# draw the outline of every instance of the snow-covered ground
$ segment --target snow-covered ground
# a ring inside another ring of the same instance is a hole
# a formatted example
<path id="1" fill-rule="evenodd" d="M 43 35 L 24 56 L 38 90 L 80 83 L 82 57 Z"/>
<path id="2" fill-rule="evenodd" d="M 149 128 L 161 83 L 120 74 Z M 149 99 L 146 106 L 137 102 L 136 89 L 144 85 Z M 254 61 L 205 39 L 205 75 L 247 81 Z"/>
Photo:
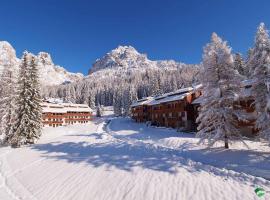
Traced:
<path id="1" fill-rule="evenodd" d="M 217 199 L 239 199 L 243 200 L 258 199 L 253 190 L 258 186 L 270 191 L 269 170 L 270 157 L 269 148 L 264 144 L 249 141 L 250 150 L 239 150 L 240 144 L 233 145 L 231 150 L 226 151 L 219 147 L 209 150 L 203 150 L 201 146 L 197 146 L 197 139 L 189 134 L 181 134 L 172 130 L 147 127 L 143 124 L 134 123 L 129 119 L 115 118 L 106 126 L 106 119 L 97 119 L 90 124 L 53 128 L 45 128 L 44 133 L 38 144 L 16 149 L 5 147 L 0 148 L 0 199 L 43 199 L 70 199 L 109 200 L 133 199 L 146 200 L 151 199 L 156 200 L 161 199 L 168 200 L 173 199 L 177 200 L 194 199 L 202 200 Z M 262 199 L 270 199 L 270 193 L 261 198 Z"/>

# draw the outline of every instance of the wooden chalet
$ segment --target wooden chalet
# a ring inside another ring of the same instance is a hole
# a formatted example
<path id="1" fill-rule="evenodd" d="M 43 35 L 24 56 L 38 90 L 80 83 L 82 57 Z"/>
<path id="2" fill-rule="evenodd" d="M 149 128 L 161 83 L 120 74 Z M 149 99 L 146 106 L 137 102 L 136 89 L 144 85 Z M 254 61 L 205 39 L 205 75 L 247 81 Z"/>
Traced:
<path id="1" fill-rule="evenodd" d="M 83 124 L 87 123 L 91 121 L 92 111 L 87 105 L 81 104 L 61 103 L 60 104 L 44 102 L 43 104 L 42 102 L 42 118 L 43 126 L 46 127 L 55 127 L 67 125 L 72 124 Z"/>
<path id="2" fill-rule="evenodd" d="M 174 92 L 168 93 L 154 98 L 152 97 L 143 99 L 136 102 L 132 104 L 132 117 L 135 121 L 139 122 L 143 122 L 150 121 L 152 125 L 170 127 L 179 129 L 181 128 L 187 130 L 196 130 L 196 125 L 195 121 L 197 114 L 197 110 L 195 110 L 192 101 L 197 98 L 202 94 L 199 89 L 202 85 L 197 85 L 199 86 L 181 89 Z"/>

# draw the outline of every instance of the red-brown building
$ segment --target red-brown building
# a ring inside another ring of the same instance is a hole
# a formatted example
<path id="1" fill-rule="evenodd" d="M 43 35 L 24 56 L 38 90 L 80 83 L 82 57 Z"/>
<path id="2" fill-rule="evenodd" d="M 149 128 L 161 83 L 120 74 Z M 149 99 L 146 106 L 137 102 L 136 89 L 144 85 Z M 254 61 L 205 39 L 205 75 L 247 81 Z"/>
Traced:
<path id="1" fill-rule="evenodd" d="M 135 121 L 139 122 L 143 122 L 150 121 L 152 125 L 169 127 L 180 129 L 181 128 L 187 130 L 196 130 L 196 125 L 195 120 L 197 115 L 197 111 L 192 103 L 193 100 L 199 97 L 202 93 L 198 90 L 202 85 L 197 85 L 199 86 L 181 89 L 174 92 L 168 93 L 154 98 L 152 97 L 143 99 L 136 102 L 132 104 L 132 117 Z"/>
<path id="2" fill-rule="evenodd" d="M 143 122 L 150 121 L 150 117 L 149 112 L 151 107 L 147 104 L 154 100 L 154 98 L 152 97 L 148 97 L 139 100 L 135 102 L 131 105 L 132 117 L 136 122 Z"/>
<path id="3" fill-rule="evenodd" d="M 91 119 L 92 115 L 92 110 L 87 105 L 81 104 L 61 103 L 62 104 L 50 103 L 42 103 L 42 118 L 43 126 L 46 127 L 55 127 L 67 125 L 72 124 L 83 124 L 87 123 L 92 120 Z"/>

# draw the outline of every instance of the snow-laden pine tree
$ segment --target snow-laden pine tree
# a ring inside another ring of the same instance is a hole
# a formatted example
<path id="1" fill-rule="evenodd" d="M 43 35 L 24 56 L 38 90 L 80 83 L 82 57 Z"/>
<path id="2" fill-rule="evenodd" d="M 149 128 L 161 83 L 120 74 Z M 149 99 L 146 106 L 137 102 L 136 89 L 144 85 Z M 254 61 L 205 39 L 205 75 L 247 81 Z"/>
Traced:
<path id="1" fill-rule="evenodd" d="M 129 116 L 130 114 L 130 107 L 133 101 L 138 99 L 136 99 L 136 95 L 134 89 L 135 88 L 133 88 L 129 86 L 130 87 L 126 87 L 128 88 L 124 90 L 123 95 L 122 101 L 123 109 L 123 115 L 125 116 Z"/>
<path id="2" fill-rule="evenodd" d="M 197 121 L 199 123 L 197 136 L 201 138 L 200 142 L 207 140 L 210 146 L 219 141 L 224 141 L 225 145 L 225 148 L 229 148 L 229 141 L 241 138 L 241 136 L 237 127 L 237 114 L 233 108 L 233 104 L 239 90 L 239 73 L 234 68 L 233 57 L 231 53 L 231 49 L 227 46 L 226 42 L 223 42 L 221 38 L 219 38 L 215 32 L 212 35 L 211 43 L 207 44 L 204 49 L 203 62 L 201 76 L 201 83 L 203 84 L 202 101 L 200 112 Z"/>
<path id="3" fill-rule="evenodd" d="M 157 73 L 152 73 L 152 76 L 150 80 L 150 87 L 151 95 L 156 96 L 160 95 L 162 94 L 160 86 L 160 81 Z"/>
<path id="4" fill-rule="evenodd" d="M 95 97 L 93 93 L 91 92 L 89 92 L 88 97 L 88 106 L 93 109 L 95 108 Z"/>
<path id="5" fill-rule="evenodd" d="M 255 109 L 257 114 L 256 127 L 259 131 L 260 135 L 270 140 L 270 112 L 269 103 L 270 93 L 268 85 L 270 82 L 270 41 L 269 36 L 264 24 L 262 22 L 258 28 L 257 33 L 255 39 L 255 45 L 252 52 L 252 56 L 250 61 L 253 65 L 252 67 L 253 71 L 251 73 L 251 78 L 254 82 L 252 86 L 251 93 L 255 100 Z"/>
<path id="6" fill-rule="evenodd" d="M 35 57 L 31 54 L 24 52 L 21 63 L 19 72 L 17 97 L 15 101 L 16 103 L 16 114 L 14 123 L 12 127 L 13 134 L 5 140 L 14 147 L 18 147 L 24 144 L 31 144 L 35 142 L 41 135 L 42 120 L 41 102 L 39 81 L 38 76 L 38 72 Z"/>
<path id="7" fill-rule="evenodd" d="M 96 117 L 102 117 L 102 112 L 100 104 L 98 104 L 96 111 Z"/>
<path id="8" fill-rule="evenodd" d="M 14 121 L 15 107 L 15 102 L 14 102 L 16 95 L 15 97 L 16 85 L 16 72 L 12 71 L 15 69 L 10 66 L 12 65 L 6 65 L 2 73 L 0 80 L 1 93 L 0 96 L 0 133 L 2 137 L 0 138 L 4 139 L 10 137 L 8 136 L 12 134 L 12 129 L 11 129 L 13 121 Z M 5 141 L 1 141 L 4 142 L 5 144 Z"/>
<path id="9" fill-rule="evenodd" d="M 119 90 L 116 90 L 113 96 L 113 104 L 114 114 L 117 116 L 122 116 L 123 112 L 122 97 L 122 89 L 120 88 L 117 89 Z"/>
<path id="10" fill-rule="evenodd" d="M 253 48 L 249 48 L 247 52 L 247 59 L 246 57 L 245 63 L 247 74 L 247 78 L 251 78 L 250 77 L 254 70 L 253 68 L 254 64 L 252 63 L 253 61 Z"/>
<path id="11" fill-rule="evenodd" d="M 236 53 L 234 57 L 234 64 L 235 68 L 239 73 L 241 75 L 246 78 L 248 74 L 248 72 L 245 65 L 244 61 L 241 54 L 240 53 Z"/>
<path id="12" fill-rule="evenodd" d="M 42 109 L 41 105 L 42 101 L 41 94 L 41 89 L 39 77 L 39 71 L 38 71 L 36 58 L 34 55 L 30 54 L 30 67 L 31 93 L 30 102 L 31 102 L 30 106 L 31 110 L 31 118 L 28 119 L 32 120 L 30 122 L 31 128 L 27 139 L 29 143 L 34 143 L 41 136 L 42 126 Z"/>

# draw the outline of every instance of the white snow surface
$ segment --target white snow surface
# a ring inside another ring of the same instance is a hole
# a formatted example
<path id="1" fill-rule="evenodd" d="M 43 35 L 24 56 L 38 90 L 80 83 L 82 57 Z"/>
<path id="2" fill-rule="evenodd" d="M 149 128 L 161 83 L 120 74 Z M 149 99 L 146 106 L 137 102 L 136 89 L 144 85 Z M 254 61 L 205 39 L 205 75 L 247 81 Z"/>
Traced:
<path id="1" fill-rule="evenodd" d="M 113 118 L 107 127 L 108 117 L 98 119 L 87 125 L 77 125 L 54 128 L 44 128 L 44 133 L 38 144 L 15 149 L 3 146 L 0 150 L 0 199 L 26 199 L 53 200 L 65 199 L 116 200 L 129 199 L 146 200 L 150 199 L 157 200 L 184 200 L 239 199 L 243 200 L 258 199 L 253 190 L 258 186 L 270 191 L 269 171 L 270 160 L 269 147 L 263 143 L 247 141 L 251 149 L 246 149 L 238 143 L 232 146 L 230 150 L 225 150 L 217 146 L 213 149 L 207 149 L 197 144 L 197 139 L 191 134 L 178 133 L 174 130 L 169 129 L 148 127 L 144 124 L 133 123 L 129 118 Z M 270 199 L 270 194 L 266 194 L 262 199 Z"/>

